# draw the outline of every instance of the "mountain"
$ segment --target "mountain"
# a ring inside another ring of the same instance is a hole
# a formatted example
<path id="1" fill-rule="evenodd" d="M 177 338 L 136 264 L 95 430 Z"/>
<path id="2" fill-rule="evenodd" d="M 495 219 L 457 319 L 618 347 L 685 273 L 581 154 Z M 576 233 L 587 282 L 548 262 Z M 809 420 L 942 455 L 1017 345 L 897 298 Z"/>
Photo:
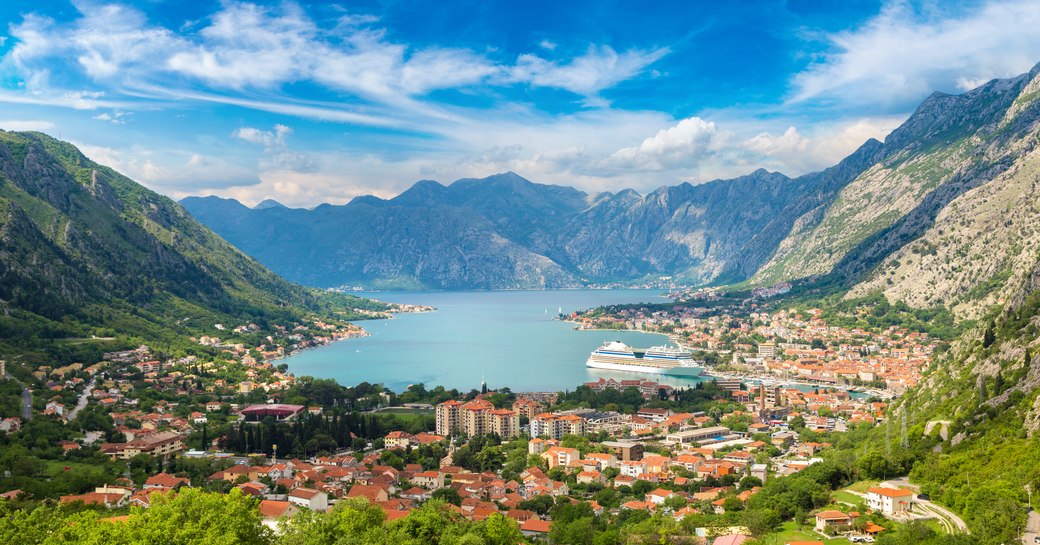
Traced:
<path id="1" fill-rule="evenodd" d="M 752 279 L 759 284 L 825 274 L 852 288 L 851 297 L 882 290 L 891 301 L 904 301 L 915 307 L 946 305 L 963 315 L 974 315 L 987 306 L 975 304 L 983 298 L 992 304 L 1007 300 L 1033 272 L 1040 243 L 1040 232 L 1036 231 L 1038 153 L 1036 148 L 1040 124 L 1040 67 L 1012 79 L 995 80 L 962 95 L 933 94 L 883 143 L 876 163 L 840 191 L 831 205 L 814 216 L 805 215 L 779 246 L 777 252 Z"/>
<path id="2" fill-rule="evenodd" d="M 961 95 L 935 93 L 882 142 L 870 140 L 834 167 L 794 178 L 761 170 L 734 179 L 664 187 L 643 195 L 630 190 L 590 195 L 572 188 L 531 183 L 512 172 L 445 185 L 425 179 L 391 200 L 361 196 L 345 206 L 321 206 L 313 210 L 249 209 L 235 202 L 209 198 L 185 198 L 183 206 L 221 235 L 290 280 L 321 287 L 351 284 L 437 288 L 549 288 L 670 276 L 686 283 L 771 285 L 783 281 L 817 278 L 859 296 L 878 291 L 916 307 L 946 305 L 965 316 L 978 312 L 977 301 L 1004 302 L 1029 274 L 1034 249 L 1040 245 L 1031 223 L 1038 111 L 1038 68 L 1015 78 L 995 80 Z"/>
<path id="3" fill-rule="evenodd" d="M 793 179 L 763 170 L 735 179 L 660 188 L 644 196 L 632 191 L 590 195 L 573 188 L 533 183 L 511 172 L 480 179 L 463 179 L 446 186 L 432 180 L 421 181 L 391 200 L 362 196 L 343 206 L 322 205 L 312 210 L 275 208 L 249 209 L 236 201 L 211 197 L 190 197 L 181 201 L 186 209 L 229 241 L 285 277 L 304 284 L 331 287 L 354 284 L 447 289 L 558 288 L 596 282 L 635 280 L 650 276 L 675 275 L 703 284 L 726 276 L 741 279 L 767 259 L 772 249 L 768 241 L 781 239 L 806 204 L 826 199 L 866 167 L 876 143 L 869 143 L 838 167 Z"/>
<path id="4" fill-rule="evenodd" d="M 5 342 L 32 335 L 55 337 L 88 336 L 102 329 L 155 339 L 196 332 L 217 322 L 266 321 L 378 304 L 352 297 L 332 295 L 289 283 L 227 243 L 197 221 L 178 204 L 83 156 L 74 146 L 39 133 L 0 132 L 0 335 Z"/>

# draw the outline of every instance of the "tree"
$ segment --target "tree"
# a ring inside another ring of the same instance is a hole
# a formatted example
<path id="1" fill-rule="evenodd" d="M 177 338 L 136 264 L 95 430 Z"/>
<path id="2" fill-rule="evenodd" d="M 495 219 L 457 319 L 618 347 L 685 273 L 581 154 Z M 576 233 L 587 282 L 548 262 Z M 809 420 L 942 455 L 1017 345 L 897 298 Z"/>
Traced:
<path id="1" fill-rule="evenodd" d="M 127 521 L 127 528 L 132 540 L 123 543 L 146 544 L 156 543 L 175 544 L 199 544 L 222 543 L 248 545 L 259 545 L 268 543 L 268 535 L 255 501 L 237 489 L 233 489 L 227 494 L 206 493 L 198 489 L 181 489 L 177 494 L 158 494 L 153 496 L 150 509 L 134 512 Z"/>
<path id="2" fill-rule="evenodd" d="M 523 536 L 516 521 L 499 513 L 493 513 L 484 522 L 485 542 L 488 545 L 513 545 L 523 542 Z"/>
<path id="3" fill-rule="evenodd" d="M 462 499 L 457 490 L 453 488 L 448 487 L 438 489 L 433 492 L 432 497 L 434 499 L 443 501 L 457 506 L 461 506 Z"/>

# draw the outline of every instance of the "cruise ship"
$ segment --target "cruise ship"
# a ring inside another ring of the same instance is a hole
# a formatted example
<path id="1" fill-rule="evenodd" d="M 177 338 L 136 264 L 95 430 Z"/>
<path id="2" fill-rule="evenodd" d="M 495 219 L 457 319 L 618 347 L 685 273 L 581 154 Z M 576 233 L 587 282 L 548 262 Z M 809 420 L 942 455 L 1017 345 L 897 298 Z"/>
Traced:
<path id="1" fill-rule="evenodd" d="M 635 349 L 619 341 L 610 341 L 605 343 L 592 353 L 586 363 L 587 367 L 608 370 L 656 374 L 684 377 L 694 377 L 700 375 L 703 370 L 702 363 L 692 359 L 691 353 L 685 350 L 668 346 L 658 346 L 647 349 Z"/>

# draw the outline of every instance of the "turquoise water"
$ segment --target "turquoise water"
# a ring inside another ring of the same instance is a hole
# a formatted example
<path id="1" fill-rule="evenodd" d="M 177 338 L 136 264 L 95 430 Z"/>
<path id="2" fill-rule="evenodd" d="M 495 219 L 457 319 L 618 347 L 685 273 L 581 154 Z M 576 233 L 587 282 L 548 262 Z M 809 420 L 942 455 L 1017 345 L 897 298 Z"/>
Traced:
<path id="1" fill-rule="evenodd" d="M 559 308 L 566 312 L 609 304 L 665 301 L 658 290 L 561 290 L 553 291 L 445 292 L 384 292 L 359 294 L 385 301 L 429 305 L 437 308 L 437 312 L 401 315 L 392 320 L 358 322 L 373 335 L 364 338 L 347 340 L 297 354 L 283 360 L 295 375 L 337 379 L 340 384 L 353 385 L 361 382 L 380 383 L 398 392 L 415 383 L 424 383 L 430 388 L 438 385 L 467 391 L 480 387 L 482 375 L 490 388 L 508 387 L 515 391 L 561 391 L 601 377 L 618 379 L 655 378 L 651 375 L 590 370 L 584 366 L 589 353 L 608 340 L 620 340 L 630 345 L 644 347 L 668 343 L 664 336 L 635 332 L 595 331 L 575 331 L 573 325 L 555 319 Z M 697 380 L 670 378 L 660 381 L 675 385 L 693 385 Z"/>

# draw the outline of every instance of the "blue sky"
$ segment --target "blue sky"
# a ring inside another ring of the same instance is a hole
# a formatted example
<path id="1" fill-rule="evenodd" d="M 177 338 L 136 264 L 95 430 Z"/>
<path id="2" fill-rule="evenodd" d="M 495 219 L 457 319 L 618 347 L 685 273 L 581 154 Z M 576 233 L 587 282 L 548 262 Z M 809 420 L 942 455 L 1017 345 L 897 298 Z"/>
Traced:
<path id="1" fill-rule="evenodd" d="M 686 180 L 693 183 L 744 174 L 760 167 L 796 175 L 830 166 L 871 137 L 884 138 L 932 91 L 962 92 L 992 78 L 1018 75 L 1040 62 L 1040 6 L 1031 1 L 935 2 L 812 2 L 807 0 L 722 2 L 492 1 L 239 2 L 7 0 L 0 7 L 0 128 L 41 130 L 76 143 L 89 156 L 175 198 L 196 194 L 231 196 L 251 204 L 270 197 L 296 207 L 345 202 L 362 193 L 390 197 L 423 177 L 444 182 L 512 170 L 537 182 L 572 185 L 591 192 L 631 187 L 641 191 Z"/>

